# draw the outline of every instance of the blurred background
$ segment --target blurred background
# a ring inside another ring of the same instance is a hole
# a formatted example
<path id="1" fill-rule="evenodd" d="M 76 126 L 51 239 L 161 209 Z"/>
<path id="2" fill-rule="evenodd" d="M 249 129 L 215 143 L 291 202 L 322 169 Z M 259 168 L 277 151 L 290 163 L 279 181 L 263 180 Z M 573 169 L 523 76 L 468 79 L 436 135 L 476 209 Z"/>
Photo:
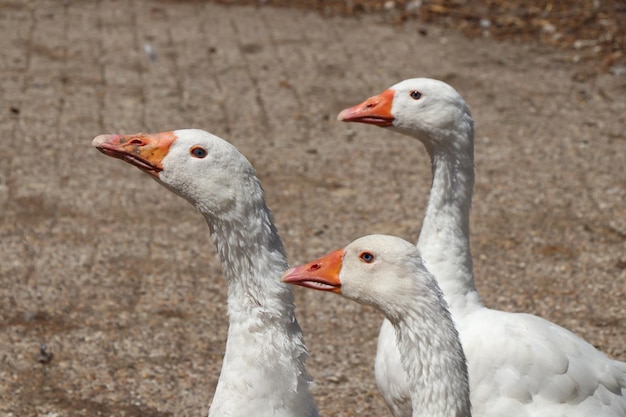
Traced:
<path id="1" fill-rule="evenodd" d="M 190 127 L 205 129 L 232 142 L 256 167 L 292 265 L 308 261 L 369 233 L 395 234 L 414 242 L 419 234 L 431 180 L 430 161 L 421 143 L 380 128 L 336 123 L 336 113 L 406 78 L 423 76 L 441 79 L 455 87 L 470 105 L 476 124 L 475 152 L 476 172 L 471 231 L 476 283 L 488 307 L 537 314 L 570 329 L 612 357 L 626 361 L 626 170 L 625 4 L 621 1 L 550 2 L 546 1 L 361 1 L 227 2 L 148 0 L 0 0 L 0 267 L 0 416 L 194 416 L 207 414 L 218 377 L 226 339 L 226 284 L 204 220 L 194 209 L 135 168 L 102 155 L 90 146 L 92 138 L 102 133 L 156 132 Z M 335 296 L 297 289 L 297 312 L 311 355 L 307 366 L 315 381 L 313 392 L 323 416 L 389 415 L 374 383 L 373 363 L 381 317 L 374 311 Z"/>

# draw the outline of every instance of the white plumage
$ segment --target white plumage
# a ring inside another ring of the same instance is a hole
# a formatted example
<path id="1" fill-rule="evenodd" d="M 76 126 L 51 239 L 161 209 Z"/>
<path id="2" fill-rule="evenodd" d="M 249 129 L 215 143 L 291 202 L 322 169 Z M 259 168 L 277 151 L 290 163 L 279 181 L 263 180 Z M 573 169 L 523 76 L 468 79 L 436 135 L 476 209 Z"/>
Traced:
<path id="1" fill-rule="evenodd" d="M 613 360 L 570 331 L 537 316 L 492 310 L 484 307 L 474 284 L 469 237 L 469 216 L 474 178 L 473 154 L 474 138 L 473 121 L 467 104 L 453 88 L 439 80 L 423 79 L 404 80 L 386 91 L 340 113 L 339 120 L 367 123 L 389 128 L 420 140 L 425 146 L 431 158 L 433 175 L 430 197 L 421 233 L 417 244 L 426 266 L 436 277 L 452 312 L 468 361 L 472 402 L 475 415 L 518 417 L 593 416 L 626 417 L 626 364 Z M 380 332 L 376 365 L 377 383 L 394 415 L 398 417 L 411 415 L 406 378 L 401 371 L 400 358 L 390 323 L 385 320 Z"/>
<path id="2" fill-rule="evenodd" d="M 205 217 L 211 231 L 211 238 L 217 248 L 228 283 L 228 302 L 229 330 L 222 370 L 209 413 L 210 417 L 235 416 L 315 417 L 318 413 L 308 389 L 309 382 L 304 363 L 308 355 L 294 312 L 294 301 L 291 288 L 280 283 L 280 275 L 287 267 L 285 252 L 264 199 L 263 191 L 254 169 L 244 156 L 231 144 L 204 131 L 190 129 L 155 134 L 119 135 L 102 135 L 94 139 L 93 145 L 106 154 L 126 161 L 149 173 L 159 182 L 194 205 Z"/>
<path id="3" fill-rule="evenodd" d="M 394 340 L 400 352 L 401 366 L 407 376 L 408 395 L 413 417 L 471 417 L 471 410 L 467 369 L 461 344 L 445 301 L 434 277 L 424 266 L 418 250 L 415 246 L 397 237 L 381 235 L 370 235 L 356 240 L 343 249 L 329 254 L 308 264 L 290 269 L 283 275 L 282 281 L 318 290 L 332 291 L 363 304 L 372 305 L 384 314 L 394 330 Z"/>

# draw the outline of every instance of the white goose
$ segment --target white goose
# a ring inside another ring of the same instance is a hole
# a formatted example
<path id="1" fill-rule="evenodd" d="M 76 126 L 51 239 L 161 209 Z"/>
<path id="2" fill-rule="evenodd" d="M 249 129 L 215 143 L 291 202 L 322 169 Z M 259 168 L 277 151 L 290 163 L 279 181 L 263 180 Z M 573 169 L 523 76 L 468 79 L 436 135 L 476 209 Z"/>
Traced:
<path id="1" fill-rule="evenodd" d="M 471 411 L 467 367 L 459 338 L 441 291 L 434 276 L 426 270 L 416 246 L 398 237 L 380 235 L 371 235 L 356 240 L 343 249 L 331 253 L 315 261 L 286 271 L 282 281 L 318 290 L 335 292 L 360 303 L 373 306 L 383 313 L 394 329 L 395 342 L 399 349 L 402 366 L 406 372 L 413 417 L 423 416 L 434 417 L 471 417 Z"/>
<path id="2" fill-rule="evenodd" d="M 484 416 L 566 416 L 571 417 L 586 416 L 626 417 L 626 364 L 611 359 L 578 336 L 555 324 L 533 315 L 511 313 L 488 309 L 483 305 L 474 283 L 469 237 L 469 216 L 474 178 L 473 145 L 474 137 L 473 120 L 467 105 L 459 94 L 447 84 L 437 80 L 418 78 L 400 82 L 382 93 L 341 112 L 337 119 L 349 122 L 360 122 L 389 128 L 420 140 L 425 146 L 431 158 L 433 177 L 428 206 L 417 246 L 428 269 L 436 276 L 453 316 L 467 357 L 474 414 Z M 388 405 L 396 417 L 411 415 L 406 376 L 401 372 L 400 359 L 391 324 L 385 320 L 380 332 L 376 362 L 377 383 Z"/>
<path id="3" fill-rule="evenodd" d="M 254 169 L 245 157 L 231 144 L 205 131 L 190 129 L 153 134 L 119 135 L 100 135 L 93 140 L 93 146 L 105 154 L 125 161 L 145 171 L 167 188 L 192 203 L 205 217 L 211 232 L 211 239 L 217 248 L 228 283 L 228 315 L 230 321 L 224 361 L 209 416 L 282 416 L 286 417 L 319 416 L 308 387 L 309 381 L 304 364 L 308 354 L 294 312 L 294 300 L 291 288 L 280 282 L 280 275 L 288 267 L 285 252 L 273 222 L 271 213 L 265 204 L 263 191 Z"/>

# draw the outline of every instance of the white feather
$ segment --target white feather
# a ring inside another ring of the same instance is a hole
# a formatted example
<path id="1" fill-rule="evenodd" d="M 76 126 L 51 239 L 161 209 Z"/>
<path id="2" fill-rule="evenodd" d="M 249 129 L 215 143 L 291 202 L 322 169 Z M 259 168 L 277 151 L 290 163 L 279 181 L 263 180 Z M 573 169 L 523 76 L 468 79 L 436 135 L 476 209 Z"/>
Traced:
<path id="1" fill-rule="evenodd" d="M 158 181 L 172 191 L 191 202 L 204 216 L 208 224 L 228 282 L 228 308 L 229 324 L 228 337 L 222 369 L 209 413 L 210 417 L 317 417 L 318 413 L 309 390 L 310 379 L 305 370 L 305 361 L 308 356 L 301 331 L 294 313 L 294 298 L 290 287 L 280 283 L 280 276 L 288 266 L 284 248 L 273 222 L 271 213 L 266 206 L 261 186 L 254 169 L 245 157 L 231 144 L 202 130 L 189 129 L 174 131 L 175 138 L 162 160 L 162 170 L 158 174 Z M 94 139 L 93 146 L 100 146 L 108 140 L 117 140 L 120 136 L 106 135 Z M 194 157 L 191 151 L 196 147 L 202 147 L 207 153 L 201 158 Z M 137 135 L 135 142 L 140 143 L 152 135 Z"/>
<path id="2" fill-rule="evenodd" d="M 394 331 L 394 341 L 400 353 L 402 374 L 406 375 L 406 402 L 413 417 L 471 417 L 471 408 L 467 367 L 459 338 L 446 303 L 434 277 L 424 266 L 418 250 L 414 245 L 397 237 L 382 235 L 370 235 L 355 240 L 342 251 L 341 266 L 338 276 L 341 295 L 358 302 L 373 306 L 384 314 Z M 314 262 L 322 266 L 311 270 L 307 264 L 301 268 L 304 278 L 321 274 L 318 279 L 324 279 L 324 263 L 332 263 L 334 253 L 328 258 L 322 258 Z M 371 257 L 366 263 L 361 256 L 366 251 Z M 300 274 L 295 269 L 285 274 Z"/>
<path id="3" fill-rule="evenodd" d="M 474 284 L 469 237 L 469 216 L 474 178 L 473 156 L 474 137 L 473 122 L 468 106 L 453 88 L 440 81 L 422 78 L 403 81 L 390 88 L 394 92 L 391 113 L 394 118 L 392 129 L 416 138 L 423 143 L 430 154 L 433 168 L 433 180 L 428 207 L 417 245 L 428 269 L 436 276 L 449 305 L 468 360 L 472 402 L 475 414 L 481 416 L 533 417 L 580 416 L 626 417 L 626 364 L 611 359 L 582 339 L 562 327 L 533 315 L 509 313 L 485 308 Z M 379 337 L 376 370 L 377 383 L 395 417 L 406 417 L 412 415 L 406 401 L 408 388 L 400 363 L 400 355 L 394 343 L 393 328 L 384 322 Z M 411 96 L 411 91 L 420 91 L 419 100 Z"/>

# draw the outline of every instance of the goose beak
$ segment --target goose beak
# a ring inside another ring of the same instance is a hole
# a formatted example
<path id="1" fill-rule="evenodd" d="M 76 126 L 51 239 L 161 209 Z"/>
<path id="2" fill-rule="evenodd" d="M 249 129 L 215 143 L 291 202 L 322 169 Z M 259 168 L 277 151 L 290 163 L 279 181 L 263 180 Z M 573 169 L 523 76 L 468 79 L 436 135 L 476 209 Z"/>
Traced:
<path id="1" fill-rule="evenodd" d="M 307 264 L 292 268 L 286 271 L 281 278 L 282 283 L 283 282 L 317 290 L 334 292 L 340 294 L 341 292 L 341 284 L 339 276 L 342 268 L 342 262 L 345 251 L 343 249 L 332 252 L 325 256 Z"/>
<path id="2" fill-rule="evenodd" d="M 391 112 L 395 90 L 385 90 L 383 93 L 369 98 L 363 102 L 352 107 L 347 108 L 340 112 L 337 118 L 339 121 L 350 122 L 356 122 L 376 125 L 382 127 L 392 126 L 394 119 L 395 119 Z"/>
<path id="3" fill-rule="evenodd" d="M 155 133 L 151 134 L 143 133 L 139 133 L 132 135 L 115 135 L 111 134 L 99 135 L 92 141 L 92 145 L 101 152 L 114 158 L 120 159 L 133 165 L 157 178 L 163 169 L 162 163 L 164 158 L 168 153 L 171 145 L 177 138 L 173 131 Z"/>

